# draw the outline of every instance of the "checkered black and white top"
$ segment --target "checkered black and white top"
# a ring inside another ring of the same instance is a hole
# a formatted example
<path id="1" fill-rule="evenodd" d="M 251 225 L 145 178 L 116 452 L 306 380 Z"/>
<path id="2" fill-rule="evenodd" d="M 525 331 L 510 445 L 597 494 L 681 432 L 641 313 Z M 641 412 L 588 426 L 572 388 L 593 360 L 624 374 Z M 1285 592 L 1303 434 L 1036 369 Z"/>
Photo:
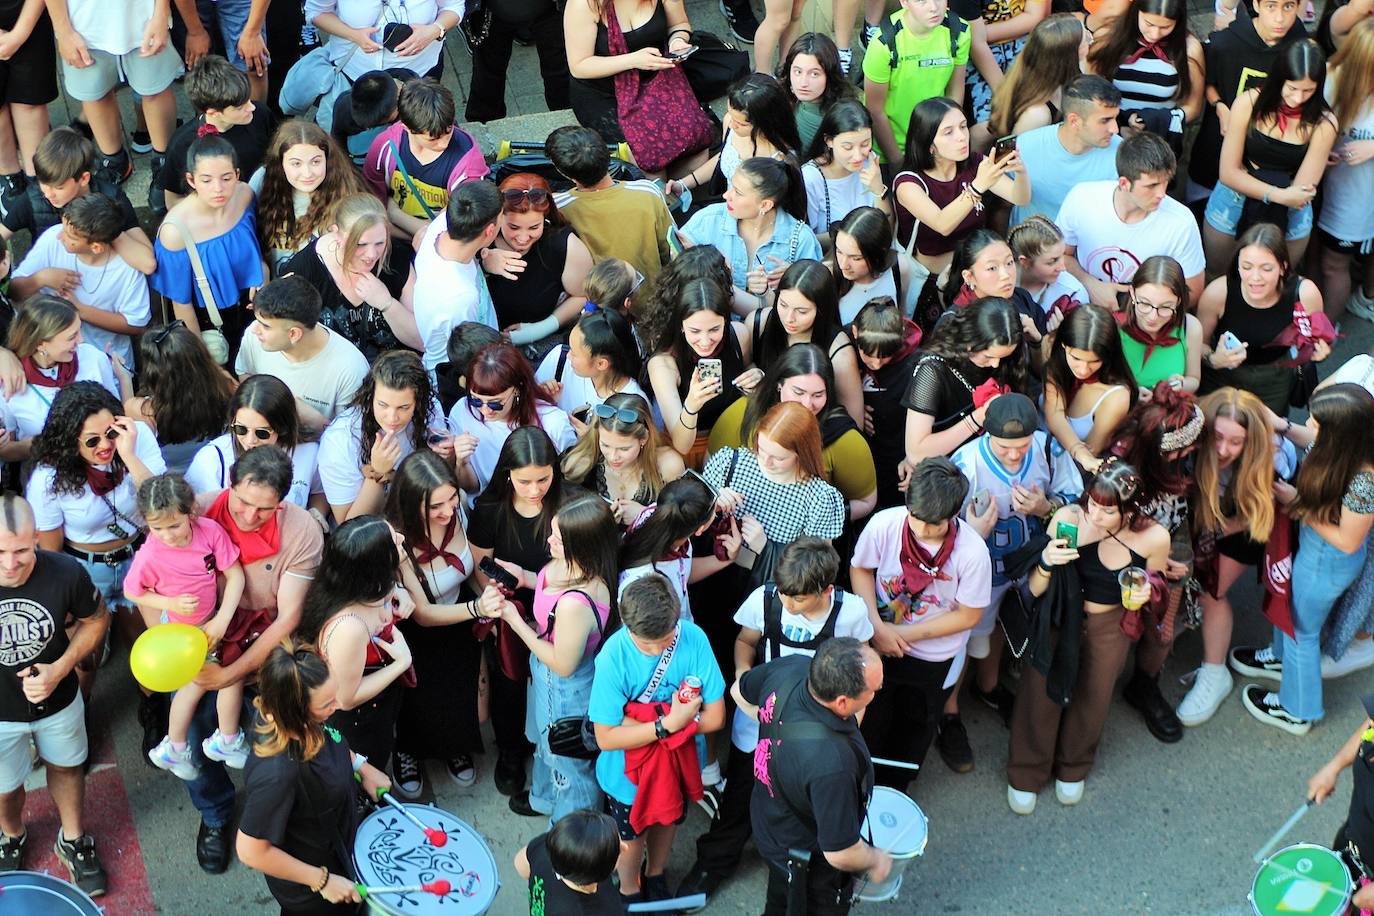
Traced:
<path id="1" fill-rule="evenodd" d="M 726 448 L 715 453 L 707 462 L 703 475 L 716 489 L 727 486 L 744 495 L 744 506 L 739 515 L 753 515 L 760 521 L 770 541 L 783 546 L 802 535 L 834 539 L 842 533 L 846 517 L 846 504 L 840 492 L 821 478 L 786 484 L 775 482 L 762 472 L 752 451 L 745 448 Z M 737 454 L 736 464 L 728 482 L 732 454 Z"/>

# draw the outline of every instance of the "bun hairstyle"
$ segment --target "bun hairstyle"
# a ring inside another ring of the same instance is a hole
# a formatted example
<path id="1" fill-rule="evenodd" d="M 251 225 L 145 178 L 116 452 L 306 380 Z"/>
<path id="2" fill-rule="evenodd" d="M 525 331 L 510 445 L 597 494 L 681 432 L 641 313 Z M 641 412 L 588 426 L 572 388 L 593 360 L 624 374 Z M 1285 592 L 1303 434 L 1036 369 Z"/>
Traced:
<path id="1" fill-rule="evenodd" d="M 1196 446 L 1204 425 L 1204 418 L 1194 395 L 1175 388 L 1166 381 L 1160 381 L 1153 390 L 1151 399 L 1132 408 L 1116 431 L 1110 452 L 1136 470 L 1140 474 L 1142 491 L 1141 502 L 1145 504 L 1165 495 L 1180 495 L 1187 492 L 1191 483 L 1191 474 L 1181 459 L 1185 451 Z"/>

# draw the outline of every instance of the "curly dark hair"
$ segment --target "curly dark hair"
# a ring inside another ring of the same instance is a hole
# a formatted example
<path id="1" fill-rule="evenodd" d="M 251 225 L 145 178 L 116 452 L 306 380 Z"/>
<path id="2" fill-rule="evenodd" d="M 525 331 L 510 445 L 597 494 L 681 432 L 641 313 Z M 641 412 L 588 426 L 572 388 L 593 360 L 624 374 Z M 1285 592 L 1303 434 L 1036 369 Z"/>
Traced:
<path id="1" fill-rule="evenodd" d="M 173 444 L 214 438 L 226 430 L 226 418 L 234 389 L 230 379 L 211 357 L 199 334 L 179 322 L 144 334 L 140 340 L 140 369 L 138 393 L 149 398 L 148 406 L 161 444 Z"/>
<path id="2" fill-rule="evenodd" d="M 713 280 L 723 291 L 730 292 L 733 288 L 733 277 L 729 266 L 720 250 L 712 245 L 699 245 L 688 249 L 663 267 L 654 284 L 652 294 L 640 305 L 632 303 L 632 314 L 651 353 L 657 353 L 666 348 L 677 329 L 673 323 L 684 288 L 692 281 L 702 279 Z"/>
<path id="3" fill-rule="evenodd" d="M 370 464 L 372 447 L 380 428 L 373 411 L 374 394 L 379 385 L 398 391 L 411 390 L 414 394 L 416 403 L 411 425 L 412 448 L 417 451 L 427 447 L 426 437 L 431 418 L 431 407 L 434 396 L 430 378 L 418 355 L 410 351 L 393 350 L 382 353 L 350 402 L 350 406 L 358 408 L 361 415 L 360 438 L 360 460 L 363 465 Z"/>
<path id="4" fill-rule="evenodd" d="M 34 440 L 32 454 L 35 464 L 51 466 L 54 471 L 53 494 L 80 494 L 87 487 L 87 462 L 81 457 L 77 441 L 82 427 L 89 418 L 104 410 L 115 416 L 122 414 L 123 408 L 113 394 L 97 382 L 81 381 L 66 385 L 55 398 L 43 429 Z M 116 476 L 125 470 L 123 461 L 116 452 L 113 463 Z"/>

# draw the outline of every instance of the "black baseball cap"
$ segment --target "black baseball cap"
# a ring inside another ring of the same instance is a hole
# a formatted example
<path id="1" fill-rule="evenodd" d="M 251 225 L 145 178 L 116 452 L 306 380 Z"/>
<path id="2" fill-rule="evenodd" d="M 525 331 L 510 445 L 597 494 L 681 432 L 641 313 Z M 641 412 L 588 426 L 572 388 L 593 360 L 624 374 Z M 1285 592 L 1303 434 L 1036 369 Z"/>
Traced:
<path id="1" fill-rule="evenodd" d="M 1040 416 L 1032 400 L 1026 396 L 1018 393 L 1008 393 L 1000 396 L 991 401 L 986 408 L 983 427 L 986 433 L 994 438 L 1017 439 L 1031 436 L 1040 427 Z"/>

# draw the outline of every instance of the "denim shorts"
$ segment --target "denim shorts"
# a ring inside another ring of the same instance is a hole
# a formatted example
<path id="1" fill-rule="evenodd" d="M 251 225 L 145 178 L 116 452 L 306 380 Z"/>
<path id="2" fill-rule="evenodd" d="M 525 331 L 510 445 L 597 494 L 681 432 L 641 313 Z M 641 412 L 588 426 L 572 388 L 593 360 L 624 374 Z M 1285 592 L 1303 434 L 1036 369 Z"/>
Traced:
<path id="1" fill-rule="evenodd" d="M 90 48 L 91 66 L 77 69 L 62 61 L 63 76 L 68 93 L 76 100 L 92 102 L 102 99 L 120 84 L 126 82 L 134 92 L 143 97 L 153 96 L 169 88 L 185 71 L 180 57 L 169 40 L 160 53 L 148 58 L 140 57 L 138 48 L 120 56 Z"/>
<path id="2" fill-rule="evenodd" d="M 133 605 L 124 595 L 123 584 L 133 558 L 123 560 L 113 565 L 77 558 L 88 573 L 93 583 L 104 599 L 108 611 L 113 613 L 116 605 Z"/>
<path id="3" fill-rule="evenodd" d="M 1219 182 L 1212 191 L 1205 210 L 1205 220 L 1210 227 L 1226 235 L 1235 236 L 1239 225 L 1246 197 Z M 1289 241 L 1307 238 L 1311 233 L 1314 220 L 1312 207 L 1310 203 L 1299 210 L 1290 210 L 1285 238 Z"/>
<path id="4" fill-rule="evenodd" d="M 52 766 L 63 767 L 75 767 L 85 763 L 88 753 L 87 735 L 84 719 L 84 702 L 78 689 L 73 701 L 60 711 L 30 722 L 0 722 L 0 794 L 9 794 L 22 786 L 31 768 L 29 740 L 31 737 L 41 759 Z"/>
<path id="5" fill-rule="evenodd" d="M 234 68 L 246 72 L 247 68 L 246 62 L 238 52 L 237 44 L 246 24 L 251 6 L 251 0 L 197 0 L 196 4 L 198 13 L 207 30 L 217 27 L 225 48 L 225 55 Z M 264 24 L 262 34 L 265 42 L 266 33 Z"/>

